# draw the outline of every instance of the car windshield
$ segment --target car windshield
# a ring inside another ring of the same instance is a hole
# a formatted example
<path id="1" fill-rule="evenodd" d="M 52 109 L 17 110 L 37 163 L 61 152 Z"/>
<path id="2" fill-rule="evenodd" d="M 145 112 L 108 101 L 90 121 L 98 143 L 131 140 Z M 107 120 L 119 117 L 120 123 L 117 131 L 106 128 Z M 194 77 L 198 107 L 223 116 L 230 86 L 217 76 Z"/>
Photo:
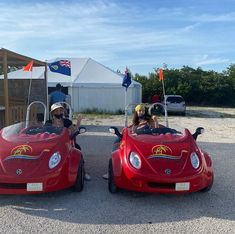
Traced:
<path id="1" fill-rule="evenodd" d="M 150 135 L 154 135 L 167 134 L 167 133 L 170 134 L 182 134 L 181 132 L 176 130 L 172 128 L 164 127 L 160 127 L 162 128 L 150 128 L 146 129 L 142 128 L 137 130 L 136 134 L 139 135 L 146 134 Z"/>
<path id="2" fill-rule="evenodd" d="M 129 135 L 133 140 L 148 143 L 156 143 L 156 141 L 167 142 L 177 141 L 181 141 L 185 140 L 186 137 L 187 139 L 187 135 L 184 128 L 182 131 L 179 131 L 175 129 L 166 127 L 159 127 L 161 128 L 156 128 L 147 130 L 145 129 L 137 131 L 137 133 L 133 133 L 131 129 L 129 129 Z"/>
<path id="3" fill-rule="evenodd" d="M 8 126 L 3 129 L 1 134 L 3 139 L 14 142 L 25 142 L 25 141 L 29 142 L 46 141 L 57 138 L 63 133 L 64 127 L 55 127 L 50 124 L 43 125 L 42 123 L 28 122 L 21 122 L 16 124 Z"/>
<path id="4" fill-rule="evenodd" d="M 169 97 L 165 100 L 168 102 L 173 103 L 179 103 L 184 102 L 183 98 L 181 97 Z"/>

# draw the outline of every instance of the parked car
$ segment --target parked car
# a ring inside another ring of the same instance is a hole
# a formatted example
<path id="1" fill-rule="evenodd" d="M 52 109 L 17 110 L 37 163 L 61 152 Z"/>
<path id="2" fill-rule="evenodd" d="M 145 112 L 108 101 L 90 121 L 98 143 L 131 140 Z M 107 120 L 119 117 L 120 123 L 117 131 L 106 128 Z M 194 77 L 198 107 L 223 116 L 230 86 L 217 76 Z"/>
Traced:
<path id="1" fill-rule="evenodd" d="M 179 113 L 183 115 L 187 114 L 186 113 L 186 108 L 185 101 L 183 97 L 179 95 L 165 95 L 165 99 L 163 104 L 165 104 L 166 101 L 166 108 L 168 113 Z"/>

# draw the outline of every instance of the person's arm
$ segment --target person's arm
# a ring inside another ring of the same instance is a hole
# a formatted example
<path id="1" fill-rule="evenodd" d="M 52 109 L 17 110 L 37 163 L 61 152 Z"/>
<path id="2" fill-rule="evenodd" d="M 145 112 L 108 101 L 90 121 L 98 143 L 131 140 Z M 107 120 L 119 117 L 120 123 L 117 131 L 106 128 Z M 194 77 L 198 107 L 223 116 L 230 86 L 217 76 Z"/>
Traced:
<path id="1" fill-rule="evenodd" d="M 158 116 L 154 115 L 151 117 L 150 124 L 151 128 L 158 128 L 159 126 L 158 122 L 157 117 Z"/>
<path id="2" fill-rule="evenodd" d="M 80 126 L 81 122 L 81 121 L 83 117 L 80 113 L 77 118 L 77 122 L 76 125 L 73 124 L 71 120 L 67 119 L 64 119 L 64 123 L 65 127 L 67 127 L 70 131 L 71 136 Z"/>
<path id="3" fill-rule="evenodd" d="M 132 128 L 132 133 L 136 133 L 138 125 L 137 127 L 137 125 L 133 125 Z"/>
<path id="4" fill-rule="evenodd" d="M 82 114 L 78 114 L 77 119 L 76 127 L 79 128 L 81 124 L 82 118 L 83 120 L 83 115 Z"/>

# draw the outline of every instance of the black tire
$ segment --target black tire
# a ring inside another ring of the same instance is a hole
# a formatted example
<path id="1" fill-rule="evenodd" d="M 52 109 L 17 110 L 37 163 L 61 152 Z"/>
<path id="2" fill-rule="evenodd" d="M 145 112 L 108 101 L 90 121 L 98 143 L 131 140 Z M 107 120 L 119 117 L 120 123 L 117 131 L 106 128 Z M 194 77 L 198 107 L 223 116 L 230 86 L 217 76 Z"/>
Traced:
<path id="1" fill-rule="evenodd" d="M 108 188 L 110 193 L 116 193 L 118 192 L 118 188 L 115 183 L 114 178 L 113 172 L 112 159 L 109 160 L 108 176 Z"/>
<path id="2" fill-rule="evenodd" d="M 76 192 L 81 192 L 83 190 L 84 184 L 84 175 L 85 177 L 84 162 L 82 158 L 80 161 L 80 162 L 78 170 L 77 175 L 76 181 L 73 187 L 73 190 Z"/>
<path id="3" fill-rule="evenodd" d="M 211 189 L 213 185 L 214 180 L 214 176 L 212 176 L 212 180 L 210 185 L 206 187 L 199 191 L 204 192 L 209 192 Z"/>

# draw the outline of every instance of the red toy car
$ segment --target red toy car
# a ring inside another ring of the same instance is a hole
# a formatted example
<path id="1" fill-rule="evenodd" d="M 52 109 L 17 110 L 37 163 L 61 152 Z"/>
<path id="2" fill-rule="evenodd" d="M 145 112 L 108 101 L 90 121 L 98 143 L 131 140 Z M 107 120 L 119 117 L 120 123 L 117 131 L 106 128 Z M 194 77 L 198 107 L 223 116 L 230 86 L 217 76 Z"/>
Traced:
<path id="1" fill-rule="evenodd" d="M 3 128 L 0 132 L 0 142 L 1 146 L 0 151 L 0 194 L 20 194 L 41 193 L 54 191 L 70 187 L 73 187 L 75 191 L 82 191 L 84 184 L 84 164 L 82 152 L 74 147 L 74 139 L 79 132 L 84 132 L 86 128 L 81 128 L 71 137 L 67 128 L 62 127 L 58 128 L 48 124 L 28 122 L 28 120 L 25 122 L 19 123 Z"/>
<path id="2" fill-rule="evenodd" d="M 181 133 L 174 129 L 161 125 L 160 128 L 145 130 L 136 135 L 132 133 L 131 127 L 125 127 L 121 134 L 116 127 L 111 127 L 109 132 L 116 134 L 120 140 L 120 144 L 113 150 L 109 164 L 109 171 L 108 184 L 110 193 L 114 193 L 121 189 L 143 192 L 160 193 L 172 193 L 176 194 L 183 193 L 189 193 L 199 191 L 208 191 L 212 187 L 213 181 L 212 161 L 209 155 L 198 147 L 196 143 L 197 136 L 203 132 L 204 128 L 197 128 L 196 132 L 192 135 L 187 128 Z"/>

